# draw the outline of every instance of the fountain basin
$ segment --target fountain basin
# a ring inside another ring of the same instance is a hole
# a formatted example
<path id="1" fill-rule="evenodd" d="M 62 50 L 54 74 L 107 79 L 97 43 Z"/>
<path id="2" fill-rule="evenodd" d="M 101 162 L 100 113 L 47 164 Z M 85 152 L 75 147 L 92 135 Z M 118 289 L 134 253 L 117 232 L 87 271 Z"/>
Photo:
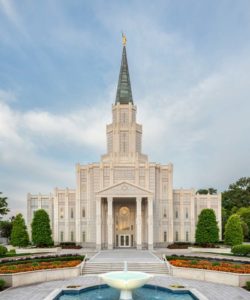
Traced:
<path id="1" fill-rule="evenodd" d="M 114 288 L 119 289 L 121 290 L 120 299 L 121 300 L 131 300 L 132 298 L 132 290 L 136 289 L 144 285 L 147 281 L 153 277 L 153 275 L 147 274 L 148 273 L 129 271 L 113 271 L 115 272 L 110 272 L 99 275 L 99 276 L 105 283 Z"/>

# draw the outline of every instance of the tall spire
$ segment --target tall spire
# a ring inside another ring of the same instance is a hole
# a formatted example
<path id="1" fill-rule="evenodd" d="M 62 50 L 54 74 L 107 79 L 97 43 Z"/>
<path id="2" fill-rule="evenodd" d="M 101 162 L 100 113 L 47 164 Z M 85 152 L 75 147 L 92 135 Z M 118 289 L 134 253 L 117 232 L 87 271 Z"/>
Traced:
<path id="1" fill-rule="evenodd" d="M 132 103 L 133 105 L 133 100 L 131 87 L 129 74 L 127 58 L 126 51 L 126 36 L 122 34 L 123 47 L 122 58 L 120 70 L 119 79 L 117 88 L 116 101 L 115 103 L 126 104 Z"/>

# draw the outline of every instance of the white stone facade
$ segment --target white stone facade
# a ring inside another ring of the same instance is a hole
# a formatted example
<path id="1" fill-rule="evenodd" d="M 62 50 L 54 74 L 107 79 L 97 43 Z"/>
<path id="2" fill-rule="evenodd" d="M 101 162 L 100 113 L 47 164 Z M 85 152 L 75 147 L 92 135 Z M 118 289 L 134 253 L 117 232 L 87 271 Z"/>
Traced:
<path id="1" fill-rule="evenodd" d="M 194 242 L 196 221 L 200 212 L 203 208 L 214 208 L 221 233 L 221 195 L 196 195 L 196 191 L 192 189 L 173 189 L 173 164 L 164 165 L 149 162 L 147 155 L 141 154 L 142 142 L 142 126 L 136 122 L 136 107 L 131 101 L 124 104 L 117 102 L 112 107 L 112 123 L 106 126 L 107 144 L 107 153 L 101 157 L 100 162 L 86 165 L 76 164 L 76 189 L 55 189 L 53 194 L 47 195 L 34 195 L 28 194 L 28 225 L 30 229 L 33 213 L 36 209 L 44 208 L 49 214 L 53 231 L 53 238 L 55 243 L 66 242 L 75 242 L 86 247 L 101 249 L 110 249 L 118 247 L 134 247 L 138 249 L 145 248 L 162 247 L 175 241 Z"/>

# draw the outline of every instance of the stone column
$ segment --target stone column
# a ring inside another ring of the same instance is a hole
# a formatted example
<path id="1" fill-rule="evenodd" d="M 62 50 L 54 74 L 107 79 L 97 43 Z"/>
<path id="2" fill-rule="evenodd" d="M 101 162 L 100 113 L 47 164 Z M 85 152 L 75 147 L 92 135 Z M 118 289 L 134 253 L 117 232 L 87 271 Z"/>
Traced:
<path id="1" fill-rule="evenodd" d="M 141 250 L 142 248 L 142 241 L 141 234 L 142 229 L 141 212 L 141 203 L 142 199 L 139 197 L 137 197 L 136 200 L 136 231 L 137 235 L 136 238 L 137 246 L 137 250 Z"/>
<path id="2" fill-rule="evenodd" d="M 59 209 L 58 200 L 58 196 L 57 187 L 54 192 L 54 211 L 53 215 L 54 217 L 53 239 L 56 244 L 58 243 L 58 244 L 60 243 L 59 236 L 59 227 L 58 229 L 59 223 Z"/>
<path id="3" fill-rule="evenodd" d="M 195 231 L 196 227 L 195 225 L 196 221 L 195 216 L 195 202 L 197 202 L 197 199 L 195 194 L 195 190 L 193 188 L 192 193 L 190 201 L 191 201 L 190 204 L 190 225 L 191 223 L 190 232 L 190 240 L 191 242 L 195 242 Z"/>
<path id="4" fill-rule="evenodd" d="M 76 192 L 75 197 L 75 240 L 77 245 L 81 244 L 81 208 L 82 210 L 80 203 L 80 197 L 81 191 L 80 193 L 81 187 L 81 178 L 80 173 L 81 171 L 80 166 L 78 163 L 76 166 L 77 184 Z"/>
<path id="5" fill-rule="evenodd" d="M 101 199 L 100 197 L 96 197 L 96 250 L 101 250 Z"/>
<path id="6" fill-rule="evenodd" d="M 169 164 L 168 173 L 168 236 L 168 241 L 169 243 L 173 243 L 174 239 L 174 228 L 173 223 L 174 225 L 173 214 L 173 165 L 171 164 Z"/>
<path id="7" fill-rule="evenodd" d="M 64 224 L 64 242 L 68 242 L 70 241 L 69 236 L 69 213 L 70 215 L 69 208 L 69 193 L 68 188 L 66 188 L 65 193 L 65 207 Z"/>
<path id="8" fill-rule="evenodd" d="M 114 198 L 110 197 L 106 200 L 108 200 L 108 218 L 107 222 L 108 230 L 108 249 L 113 249 L 113 199 Z"/>
<path id="9" fill-rule="evenodd" d="M 217 217 L 218 215 L 218 219 L 217 222 L 218 220 L 219 232 L 219 238 L 221 241 L 222 237 L 222 221 L 221 206 L 221 200 L 222 202 L 221 198 L 222 194 L 221 193 L 217 195 L 218 199 L 217 197 L 218 203 L 218 212 Z"/>
<path id="10" fill-rule="evenodd" d="M 152 197 L 148 197 L 148 248 L 149 250 L 153 250 L 153 199 Z"/>

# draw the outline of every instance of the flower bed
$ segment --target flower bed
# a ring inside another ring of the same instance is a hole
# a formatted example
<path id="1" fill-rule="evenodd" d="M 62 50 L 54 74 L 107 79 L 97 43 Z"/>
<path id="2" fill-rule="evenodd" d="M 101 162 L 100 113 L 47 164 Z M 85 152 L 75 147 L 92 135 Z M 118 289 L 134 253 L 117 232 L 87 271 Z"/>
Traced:
<path id="1" fill-rule="evenodd" d="M 43 262 L 32 262 L 20 264 L 8 264 L 0 266 L 0 273 L 2 274 L 6 274 L 24 272 L 49 269 L 54 269 L 70 267 L 74 267 L 80 264 L 82 260 L 73 260 L 71 261 L 63 261 Z"/>
<path id="2" fill-rule="evenodd" d="M 6 259 L 0 263 L 0 278 L 6 281 L 6 285 L 15 287 L 24 285 L 53 280 L 63 280 L 81 275 L 82 261 L 84 260 L 84 256 L 76 255 L 64 255 L 60 256 L 56 255 L 57 256 L 41 256 L 33 258 L 29 257 L 14 260 Z"/>
<path id="3" fill-rule="evenodd" d="M 234 262 L 222 260 L 211 260 L 203 258 L 196 257 L 190 257 L 188 258 L 183 256 L 179 257 L 174 256 L 172 257 L 167 257 L 170 274 L 175 277 L 179 277 L 196 280 L 201 280 L 231 285 L 236 286 L 245 286 L 247 281 L 250 281 L 250 264 L 245 262 L 238 261 Z"/>
<path id="4" fill-rule="evenodd" d="M 173 266 L 178 267 L 191 268 L 202 269 L 218 271 L 228 272 L 246 274 L 250 274 L 250 264 L 242 264 L 230 262 L 221 262 L 215 261 L 217 262 L 213 262 L 206 260 L 192 260 L 186 259 L 188 260 L 182 259 L 173 259 L 169 261 Z"/>

